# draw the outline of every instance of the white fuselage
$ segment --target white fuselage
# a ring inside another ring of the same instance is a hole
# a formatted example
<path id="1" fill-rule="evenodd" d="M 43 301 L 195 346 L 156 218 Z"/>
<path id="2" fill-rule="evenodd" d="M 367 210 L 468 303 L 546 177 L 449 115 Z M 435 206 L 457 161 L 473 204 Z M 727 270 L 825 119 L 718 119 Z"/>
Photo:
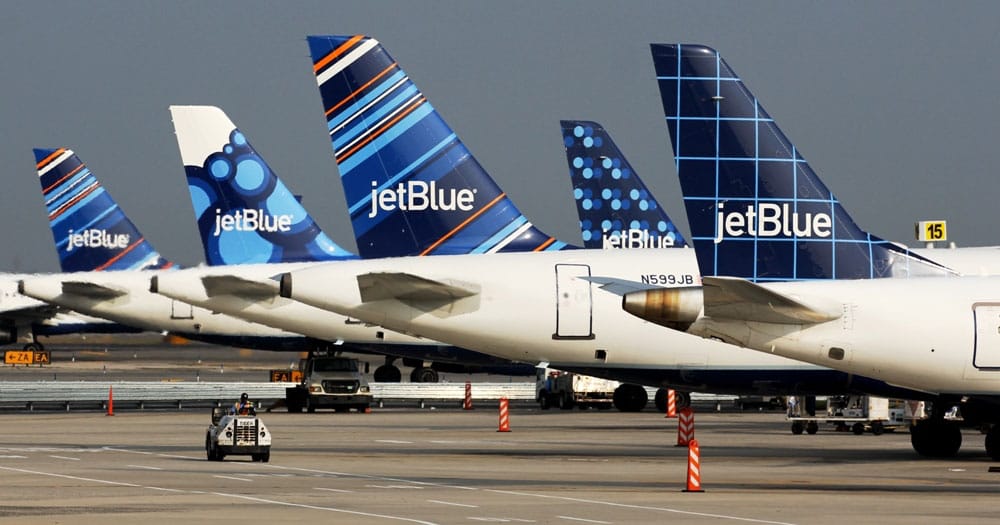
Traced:
<path id="1" fill-rule="evenodd" d="M 764 323 L 702 317 L 688 331 L 704 337 L 716 337 L 738 345 L 885 381 L 891 384 L 937 394 L 1000 394 L 1000 277 L 930 278 L 770 283 L 761 285 L 779 293 L 795 297 L 804 302 L 835 301 L 842 305 L 842 317 L 824 323 L 799 325 Z"/>
<path id="2" fill-rule="evenodd" d="M 22 280 L 24 294 L 40 300 L 86 314 L 110 320 L 120 324 L 153 331 L 167 331 L 183 334 L 198 334 L 249 337 L 295 337 L 299 335 L 224 315 L 219 315 L 204 309 L 149 292 L 149 280 L 152 275 L 170 273 L 169 271 L 117 271 L 113 272 L 85 272 L 61 274 L 35 275 Z M 63 292 L 63 282 L 92 282 L 124 293 L 116 297 L 106 298 Z"/>
<path id="3" fill-rule="evenodd" d="M 192 268 L 160 273 L 157 278 L 157 293 L 198 307 L 326 341 L 338 341 L 367 344 L 413 344 L 439 346 L 438 342 L 406 335 L 368 324 L 342 315 L 278 296 L 277 282 L 270 279 L 275 275 L 308 267 L 317 263 L 279 263 L 275 264 L 254 264 Z M 237 276 L 243 279 L 264 283 L 274 283 L 274 296 L 232 293 L 208 294 L 203 279 L 211 276 Z"/>
<path id="4" fill-rule="evenodd" d="M 621 297 L 601 291 L 580 276 L 609 276 L 632 281 L 684 285 L 700 284 L 692 250 L 644 250 L 575 250 L 558 252 L 412 257 L 317 264 L 291 273 L 291 297 L 302 302 L 385 327 L 512 360 L 535 363 L 548 362 L 552 367 L 630 368 L 651 369 L 816 370 L 812 366 L 682 334 L 636 318 L 621 310 Z M 477 290 L 473 295 L 433 307 L 394 299 L 361 302 L 357 276 L 380 272 L 398 272 Z"/>

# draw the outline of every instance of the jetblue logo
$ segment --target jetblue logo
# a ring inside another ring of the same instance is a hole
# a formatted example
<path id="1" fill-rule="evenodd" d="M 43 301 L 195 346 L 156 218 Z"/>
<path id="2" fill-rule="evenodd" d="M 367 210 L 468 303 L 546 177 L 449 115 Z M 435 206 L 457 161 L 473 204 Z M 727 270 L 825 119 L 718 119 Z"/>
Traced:
<path id="1" fill-rule="evenodd" d="M 377 182 L 372 181 L 371 200 L 371 210 L 368 217 L 373 219 L 380 210 L 389 212 L 398 209 L 402 211 L 421 211 L 425 210 L 442 211 L 451 211 L 455 210 L 468 211 L 473 210 L 476 190 L 472 189 L 438 189 L 435 181 L 427 182 L 412 180 L 405 183 L 400 183 L 394 188 L 379 190 Z"/>
<path id="2" fill-rule="evenodd" d="M 117 249 L 123 249 L 129 246 L 130 238 L 130 234 L 112 234 L 104 230 L 96 229 L 88 229 L 78 233 L 74 233 L 71 229 L 68 233 L 66 251 L 70 252 L 77 248 L 94 248 Z"/>
<path id="3" fill-rule="evenodd" d="M 720 203 L 717 218 L 716 235 L 713 242 L 719 244 L 724 237 L 742 237 L 746 235 L 758 237 L 813 237 L 828 238 L 832 232 L 832 217 L 826 213 L 806 213 L 790 212 L 790 204 L 760 203 L 756 209 L 753 205 L 747 206 L 746 212 L 724 212 L 724 203 Z"/>
<path id="4" fill-rule="evenodd" d="M 635 229 L 627 229 L 623 231 L 605 232 L 602 236 L 602 249 L 630 249 L 653 248 L 666 248 L 674 246 L 674 237 L 670 235 L 652 236 L 647 230 Z"/>
<path id="5" fill-rule="evenodd" d="M 215 228 L 212 236 L 218 237 L 222 232 L 237 231 L 270 232 L 290 232 L 293 219 L 292 214 L 272 215 L 266 213 L 261 209 L 251 209 L 236 211 L 231 214 L 223 214 L 220 209 L 216 209 Z"/>

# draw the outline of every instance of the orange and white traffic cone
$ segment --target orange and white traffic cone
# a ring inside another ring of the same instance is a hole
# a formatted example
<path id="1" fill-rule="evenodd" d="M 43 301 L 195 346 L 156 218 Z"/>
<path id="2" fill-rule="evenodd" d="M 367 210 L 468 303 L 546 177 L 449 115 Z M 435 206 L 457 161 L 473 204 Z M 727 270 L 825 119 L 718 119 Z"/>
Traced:
<path id="1" fill-rule="evenodd" d="M 113 387 L 109 387 L 109 394 L 107 407 L 107 411 L 106 416 L 114 416 L 113 403 Z"/>
<path id="2" fill-rule="evenodd" d="M 667 389 L 667 406 L 665 418 L 673 418 L 677 417 L 676 402 L 676 392 L 672 389 Z"/>
<path id="3" fill-rule="evenodd" d="M 507 397 L 501 397 L 499 404 L 499 421 L 498 432 L 510 432 L 509 415 L 509 402 Z"/>
<path id="4" fill-rule="evenodd" d="M 694 411 L 689 407 L 685 407 L 679 411 L 678 424 L 677 447 L 688 446 L 690 442 L 694 439 Z"/>
<path id="5" fill-rule="evenodd" d="M 473 410 L 472 399 L 472 389 L 471 382 L 467 381 L 465 384 L 465 392 L 463 406 L 463 410 Z"/>
<path id="6" fill-rule="evenodd" d="M 692 439 L 688 445 L 689 452 L 688 457 L 687 476 L 686 487 L 682 492 L 704 492 L 701 483 L 700 456 L 700 449 L 697 440 Z"/>

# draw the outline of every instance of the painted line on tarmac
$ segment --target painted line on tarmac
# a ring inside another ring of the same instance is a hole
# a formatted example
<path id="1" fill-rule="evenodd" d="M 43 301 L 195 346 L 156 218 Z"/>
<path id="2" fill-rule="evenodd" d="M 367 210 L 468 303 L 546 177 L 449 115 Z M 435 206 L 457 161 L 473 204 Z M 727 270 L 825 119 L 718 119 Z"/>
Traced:
<path id="1" fill-rule="evenodd" d="M 565 501 L 570 502 L 591 504 L 595 505 L 669 513 L 769 525 L 796 525 L 792 523 L 711 513 L 706 513 L 663 507 L 617 503 L 613 502 L 516 491 L 470 487 L 381 476 L 351 473 L 267 464 L 269 468 L 318 474 L 331 475 L 383 481 L 388 481 L 433 487 L 451 488 L 462 490 L 481 490 L 494 493 Z M 183 456 L 146 452 L 141 453 L 185 459 L 197 459 L 190 456 Z M 140 452 L 127 449 L 113 449 L 122 452 Z M 257 465 L 248 463 L 245 465 Z"/>
<path id="2" fill-rule="evenodd" d="M 27 459 L 27 456 L 17 455 L 0 455 L 0 459 Z"/>
<path id="3" fill-rule="evenodd" d="M 354 493 L 354 491 L 342 489 L 329 488 L 321 487 L 314 487 L 314 490 L 326 491 L 330 492 L 343 493 Z"/>
<path id="4" fill-rule="evenodd" d="M 491 522 L 506 523 L 510 522 L 527 523 L 536 523 L 536 520 L 513 518 L 487 517 L 468 517 L 469 520 L 476 521 Z"/>
<path id="5" fill-rule="evenodd" d="M 112 485 L 130 487 L 143 488 L 139 485 L 130 483 L 81 477 L 61 474 L 9 467 L 0 466 L 0 470 L 4 470 L 29 474 L 39 475 L 82 481 Z"/>
<path id="6" fill-rule="evenodd" d="M 532 497 L 607 506 L 631 509 L 655 511 L 679 514 L 694 516 L 772 525 L 795 525 L 788 522 L 782 522 L 735 516 L 682 510 L 665 507 L 660 507 L 619 503 L 562 496 L 548 495 L 506 490 L 492 489 L 482 489 L 483 491 L 501 494 Z"/>
<path id="7" fill-rule="evenodd" d="M 227 479 L 240 481 L 247 482 L 252 482 L 255 480 L 243 478 L 231 476 L 215 475 L 213 475 L 213 477 L 223 479 Z"/>
<path id="8" fill-rule="evenodd" d="M 472 508 L 478 508 L 478 505 L 466 504 L 454 502 L 450 502 L 439 500 L 426 500 L 427 502 L 432 503 L 461 507 Z"/>
<path id="9" fill-rule="evenodd" d="M 49 455 L 49 457 L 57 459 L 67 460 L 76 461 L 80 461 L 80 458 L 62 456 L 54 455 Z"/>
<path id="10" fill-rule="evenodd" d="M 220 493 L 216 492 L 215 495 L 220 496 L 246 500 L 256 502 L 314 510 L 318 510 L 350 514 L 354 515 L 377 518 L 381 518 L 427 525 L 438 525 L 432 522 L 397 516 L 362 512 L 336 508 L 332 507 L 325 507 L 272 500 L 250 496 L 234 494 Z"/>
<path id="11" fill-rule="evenodd" d="M 380 440 L 375 440 L 376 443 L 397 444 L 411 444 L 415 443 L 413 441 L 397 440 L 384 440 L 378 439 Z"/>
<path id="12" fill-rule="evenodd" d="M 567 516 L 557 515 L 556 517 L 560 519 L 580 522 L 597 524 L 604 525 L 611 525 L 612 522 L 596 520 Z"/>
<path id="13" fill-rule="evenodd" d="M 131 465 L 126 465 L 127 467 L 139 469 L 151 470 L 158 471 L 163 470 L 163 469 L 159 467 L 140 465 L 137 465 L 129 464 Z"/>
<path id="14" fill-rule="evenodd" d="M 147 486 L 124 482 L 91 478 L 9 467 L 0 466 L 0 470 L 67 479 L 110 485 L 145 489 L 150 490 L 167 491 L 196 494 L 209 494 L 217 496 L 277 505 L 349 514 L 374 518 L 378 518 L 415 523 L 423 525 L 439 525 L 432 522 L 398 516 L 362 512 L 343 509 L 302 504 L 236 494 L 216 492 L 208 493 L 201 491 L 186 491 L 161 487 Z"/>

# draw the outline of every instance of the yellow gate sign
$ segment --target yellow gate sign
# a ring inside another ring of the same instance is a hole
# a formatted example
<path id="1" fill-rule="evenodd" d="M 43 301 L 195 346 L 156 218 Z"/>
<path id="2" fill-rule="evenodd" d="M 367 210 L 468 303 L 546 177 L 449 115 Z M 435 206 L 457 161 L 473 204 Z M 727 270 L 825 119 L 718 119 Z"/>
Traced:
<path id="1" fill-rule="evenodd" d="M 284 370 L 272 369 L 270 372 L 270 382 L 288 382 L 297 383 L 302 381 L 302 372 L 299 370 Z"/>
<path id="2" fill-rule="evenodd" d="M 916 223 L 916 236 L 918 241 L 923 242 L 942 242 L 947 241 L 947 230 L 946 221 L 942 220 L 934 221 L 920 221 Z"/>
<path id="3" fill-rule="evenodd" d="M 4 354 L 4 364 L 9 365 L 31 365 L 34 361 L 34 352 L 30 351 L 7 350 Z"/>

